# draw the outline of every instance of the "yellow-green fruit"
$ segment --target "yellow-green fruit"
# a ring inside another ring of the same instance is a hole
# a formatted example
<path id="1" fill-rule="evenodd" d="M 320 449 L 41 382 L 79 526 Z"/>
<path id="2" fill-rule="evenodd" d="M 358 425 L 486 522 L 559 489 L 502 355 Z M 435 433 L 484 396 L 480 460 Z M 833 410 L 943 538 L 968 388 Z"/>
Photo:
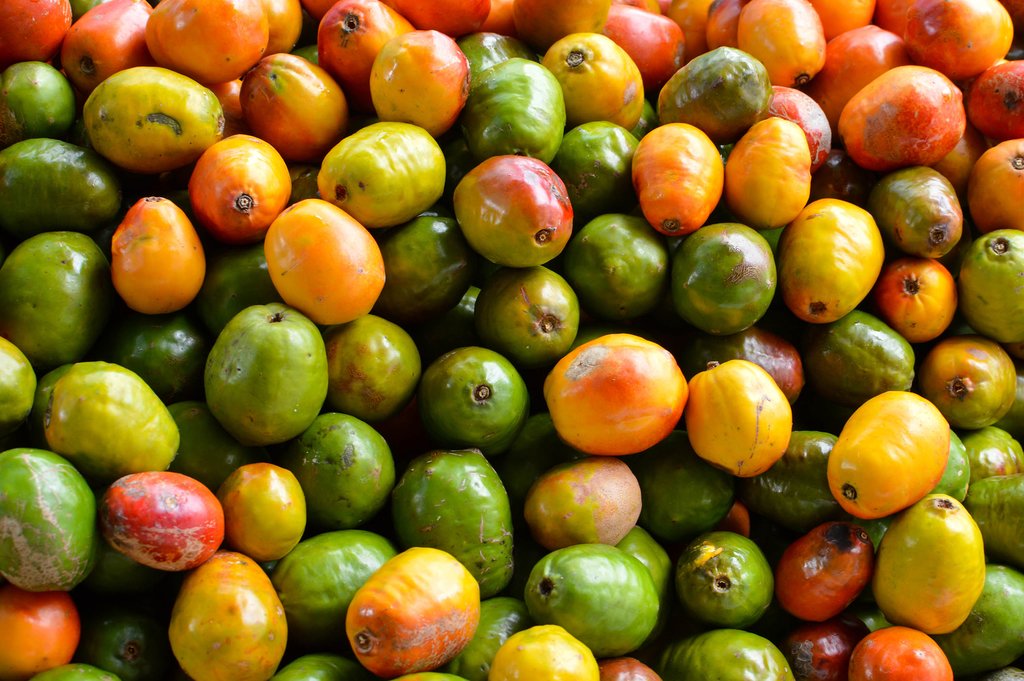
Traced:
<path id="1" fill-rule="evenodd" d="M 582 643 L 559 625 L 538 625 L 513 634 L 497 651 L 488 677 L 489 681 L 543 680 L 548 681 L 599 681 L 600 674 L 597 662 L 592 652 Z"/>
<path id="2" fill-rule="evenodd" d="M 982 536 L 975 521 L 961 503 L 946 495 L 932 493 L 916 503 L 895 518 L 878 547 L 872 586 L 874 597 L 886 619 L 894 624 L 909 626 L 929 634 L 943 634 L 953 631 L 965 621 L 984 587 L 986 570 Z"/>

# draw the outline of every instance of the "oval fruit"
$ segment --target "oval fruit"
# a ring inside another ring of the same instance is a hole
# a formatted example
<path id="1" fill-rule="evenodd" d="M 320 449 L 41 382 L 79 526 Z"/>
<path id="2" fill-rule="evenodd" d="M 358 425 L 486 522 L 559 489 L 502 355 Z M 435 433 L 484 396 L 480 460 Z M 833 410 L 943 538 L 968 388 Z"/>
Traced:
<path id="1" fill-rule="evenodd" d="M 487 681 L 515 681 L 519 679 L 543 678 L 552 681 L 600 681 L 598 663 L 590 649 L 560 626 L 550 624 L 533 626 L 510 636 L 496 652 Z"/>
<path id="2" fill-rule="evenodd" d="M 291 551 L 302 537 L 306 524 L 306 510 L 304 494 L 298 481 L 290 471 L 274 464 L 260 462 L 242 465 L 230 474 L 216 491 L 223 510 L 224 520 L 224 538 L 229 546 L 258 561 L 279 560 Z"/>

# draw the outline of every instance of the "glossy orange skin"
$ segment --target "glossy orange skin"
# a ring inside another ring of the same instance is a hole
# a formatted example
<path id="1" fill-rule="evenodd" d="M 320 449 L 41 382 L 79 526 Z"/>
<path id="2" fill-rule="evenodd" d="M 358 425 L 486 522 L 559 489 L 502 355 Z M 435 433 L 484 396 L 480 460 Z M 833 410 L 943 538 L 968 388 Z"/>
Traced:
<path id="1" fill-rule="evenodd" d="M 804 90 L 818 103 L 824 112 L 834 133 L 838 133 L 838 121 L 844 106 L 858 91 L 883 72 L 895 67 L 911 63 L 901 37 L 873 25 L 869 25 L 846 32 L 827 43 L 825 65 Z"/>
<path id="2" fill-rule="evenodd" d="M 1009 13 L 998 0 L 909 0 L 904 38 L 908 52 L 915 63 L 932 68 L 957 81 L 977 75 L 1004 57 L 1010 48 L 1013 37 L 1013 27 Z"/>
<path id="3" fill-rule="evenodd" d="M 623 49 L 631 58 L 640 71 L 645 93 L 657 93 L 665 83 L 683 64 L 685 46 L 683 30 L 673 21 L 665 16 L 624 4 L 612 4 L 603 32 Z"/>
<path id="4" fill-rule="evenodd" d="M 224 514 L 220 503 L 212 491 L 192 477 L 170 471 L 146 471 L 123 476 L 110 485 L 103 494 L 98 505 L 99 526 L 105 540 L 118 551 L 138 562 L 156 569 L 171 571 L 191 570 L 205 562 L 219 549 L 224 537 Z"/>
<path id="5" fill-rule="evenodd" d="M 882 172 L 912 165 L 930 165 L 939 161 L 954 148 L 964 133 L 966 118 L 961 91 L 943 74 L 924 66 L 908 65 L 890 69 L 868 84 L 850 99 L 840 115 L 838 129 L 849 156 L 862 168 Z"/>
<path id="6" fill-rule="evenodd" d="M 873 22 L 877 26 L 902 38 L 906 27 L 906 15 L 910 0 L 876 0 L 876 4 Z"/>
<path id="7" fill-rule="evenodd" d="M 259 138 L 248 135 L 234 135 L 221 140 L 202 153 L 193 170 L 188 185 L 190 201 L 196 218 L 215 239 L 230 244 L 255 243 L 262 240 L 271 223 L 287 205 L 291 194 L 291 180 L 288 167 L 281 155 L 271 145 Z"/>
<path id="8" fill-rule="evenodd" d="M 517 35 L 522 40 L 540 52 L 546 51 L 555 41 L 569 34 L 586 32 L 601 33 L 605 24 L 612 0 L 575 0 L 571 3 L 560 0 L 515 0 L 513 7 L 513 19 Z"/>
<path id="9" fill-rule="evenodd" d="M 419 125 L 435 137 L 442 135 L 453 126 L 466 103 L 470 85 L 469 61 L 451 37 L 436 30 L 416 30 L 396 36 L 384 44 L 373 63 L 370 76 L 370 89 L 373 106 L 380 120 L 405 122 Z"/>
<path id="10" fill-rule="evenodd" d="M 849 522 L 832 521 L 820 524 L 793 542 L 786 548 L 775 567 L 775 594 L 781 606 L 792 615 L 807 621 L 822 622 L 838 615 L 851 603 L 870 582 L 874 563 L 874 550 L 871 540 L 863 529 Z"/>
<path id="11" fill-rule="evenodd" d="M 696 454 L 709 463 L 738 477 L 753 477 L 766 471 L 784 455 L 792 434 L 792 408 L 785 395 L 767 372 L 758 365 L 746 360 L 738 359 L 724 362 L 694 375 L 689 381 L 689 398 L 683 415 L 689 440 Z"/>
<path id="12" fill-rule="evenodd" d="M 771 229 L 784 226 L 797 217 L 808 201 L 811 184 L 811 159 L 807 137 L 799 124 L 785 118 L 771 116 L 751 126 L 736 143 L 725 165 L 725 196 L 729 207 L 742 223 L 757 229 Z"/>
<path id="13" fill-rule="evenodd" d="M 988 142 L 968 120 L 964 133 L 957 145 L 945 156 L 931 167 L 939 172 L 952 184 L 961 203 L 962 207 L 966 207 L 969 178 L 975 163 L 988 148 Z"/>
<path id="14" fill-rule="evenodd" d="M 719 531 L 729 531 L 749 538 L 751 529 L 751 520 L 749 510 L 743 502 L 736 498 L 725 517 L 715 525 L 714 530 Z"/>
<path id="15" fill-rule="evenodd" d="M 544 381 L 543 394 L 558 435 L 574 448 L 592 455 L 622 455 L 640 452 L 663 440 L 678 423 L 688 397 L 687 381 L 670 352 L 657 344 L 630 334 L 608 334 L 583 344 L 566 354 L 551 370 Z"/>
<path id="16" fill-rule="evenodd" d="M 704 224 L 721 198 L 724 187 L 724 166 L 717 148 L 704 132 L 691 125 L 683 123 L 668 123 L 653 129 L 640 142 L 632 160 L 632 180 L 645 218 L 658 231 L 669 236 L 690 234 Z"/>
<path id="17" fill-rule="evenodd" d="M 341 139 L 348 127 L 349 115 L 348 103 L 341 87 L 327 71 L 296 55 L 281 53 L 263 58 L 243 79 L 239 96 L 241 108 L 246 122 L 253 134 L 270 143 L 285 160 L 292 162 L 317 162 Z"/>
<path id="18" fill-rule="evenodd" d="M 146 46 L 145 34 L 146 24 L 153 9 L 146 0 L 112 0 L 90 9 L 72 25 L 64 39 L 60 54 L 62 66 L 69 81 L 83 94 L 88 94 L 101 82 L 110 75 L 118 71 L 135 66 L 156 65 Z"/>
<path id="19" fill-rule="evenodd" d="M 612 6 L 632 6 L 654 14 L 663 14 L 658 0 L 612 0 Z"/>
<path id="20" fill-rule="evenodd" d="M 513 15 L 513 7 L 515 0 L 491 0 L 490 5 L 490 10 L 485 20 L 477 30 L 481 32 L 490 32 L 511 37 L 517 37 Z"/>
<path id="21" fill-rule="evenodd" d="M 668 9 L 663 13 L 677 23 L 682 29 L 684 33 L 684 64 L 710 49 L 707 41 L 707 25 L 710 8 L 713 0 L 671 0 Z"/>
<path id="22" fill-rule="evenodd" d="M 957 305 L 957 293 L 956 284 L 950 272 L 937 260 L 926 258 L 905 257 L 891 261 L 884 266 L 873 290 L 873 299 L 882 319 L 911 343 L 921 343 L 935 339 L 943 333 L 952 321 Z"/>
<path id="23" fill-rule="evenodd" d="M 953 673 L 949 662 L 941 648 L 927 635 L 915 629 L 902 626 L 893 626 L 876 630 L 861 640 L 852 652 L 849 665 L 849 681 L 953 681 Z"/>
<path id="24" fill-rule="evenodd" d="M 829 456 L 827 472 L 830 490 L 843 509 L 855 517 L 865 519 L 882 518 L 912 505 L 925 496 L 941 479 L 948 458 L 950 431 L 948 422 L 933 404 L 916 393 L 900 391 L 889 391 L 869 399 L 860 406 L 846 422 Z"/>
<path id="25" fill-rule="evenodd" d="M 847 31 L 871 24 L 876 6 L 876 0 L 810 0 L 822 23 L 825 38 L 829 41 Z"/>
<path id="26" fill-rule="evenodd" d="M 705 31 L 708 50 L 723 46 L 738 47 L 737 31 L 740 11 L 750 0 L 714 0 L 710 6 Z"/>
<path id="27" fill-rule="evenodd" d="M 268 42 L 263 56 L 284 52 L 289 52 L 294 48 L 301 33 L 303 21 L 302 12 L 302 6 L 299 0 L 262 0 L 268 19 Z"/>
<path id="28" fill-rule="evenodd" d="M 240 99 L 242 80 L 238 79 L 211 86 L 209 89 L 215 94 L 223 109 L 225 122 L 223 135 L 224 139 L 234 135 L 250 133 L 242 108 Z"/>
<path id="29" fill-rule="evenodd" d="M 1019 210 L 1024 201 L 1024 139 L 1013 139 L 999 143 L 985 151 L 974 165 L 969 178 L 967 195 L 970 212 L 976 228 L 984 234 L 997 229 L 1008 228 L 1024 230 L 1024 211 Z"/>
<path id="30" fill-rule="evenodd" d="M 320 199 L 305 199 L 290 206 L 273 221 L 265 237 L 264 247 L 271 279 L 284 301 L 304 314 L 318 324 L 338 324 L 350 321 L 368 313 L 382 290 L 385 276 L 383 260 L 379 248 L 371 235 L 360 223 L 336 206 Z"/>
<path id="31" fill-rule="evenodd" d="M 358 661 L 374 674 L 387 678 L 434 669 L 445 664 L 461 651 L 474 636 L 480 617 L 479 585 L 468 570 L 451 555 L 441 550 L 424 547 L 413 547 L 388 560 L 354 594 L 346 615 L 346 634 Z"/>
<path id="32" fill-rule="evenodd" d="M 740 12 L 737 28 L 737 46 L 760 60 L 766 67 L 772 84 L 790 87 L 802 86 L 811 80 L 824 66 L 826 41 L 821 21 L 813 6 L 806 0 L 751 0 Z"/>
<path id="33" fill-rule="evenodd" d="M 379 0 L 338 0 L 323 16 L 317 29 L 318 64 L 340 83 L 346 99 L 352 108 L 362 112 L 373 112 L 373 105 L 370 88 L 370 77 L 374 61 L 383 46 L 395 36 L 414 30 L 413 25 L 399 13 Z"/>
<path id="34" fill-rule="evenodd" d="M 300 0 L 301 6 L 309 16 L 318 23 L 331 8 L 335 4 L 336 0 Z"/>
<path id="35" fill-rule="evenodd" d="M 1008 61 L 991 66 L 973 80 L 968 91 L 966 104 L 969 121 L 984 135 L 997 141 L 1024 137 L 1024 65 L 1022 61 Z"/>
<path id="36" fill-rule="evenodd" d="M 195 229 L 185 213 L 170 200 L 159 197 L 147 197 L 138 200 L 129 210 L 113 234 L 111 246 L 111 273 L 114 286 L 120 296 L 131 309 L 147 314 L 157 314 L 173 312 L 185 308 L 197 295 L 205 278 L 206 263 L 204 250 Z"/>
<path id="37" fill-rule="evenodd" d="M 454 38 L 480 30 L 491 9 L 492 0 L 434 0 L 430 3 L 419 0 L 383 0 L 390 6 L 407 19 L 419 30 L 435 30 Z"/>
<path id="38" fill-rule="evenodd" d="M 999 343 L 981 335 L 960 335 L 944 338 L 932 346 L 921 362 L 917 371 L 918 391 L 938 408 L 954 428 L 977 429 L 995 424 L 1012 406 L 1016 393 L 1016 372 L 1012 359 Z"/>
<path id="39" fill-rule="evenodd" d="M 773 94 L 769 109 L 769 115 L 787 119 L 799 125 L 803 131 L 807 140 L 811 159 L 810 172 L 814 173 L 827 159 L 832 147 L 832 131 L 828 120 L 818 103 L 802 91 L 781 86 L 773 86 Z"/>
<path id="40" fill-rule="evenodd" d="M 171 611 L 168 636 L 172 652 L 188 678 L 216 681 L 261 681 L 271 677 L 283 658 L 287 642 L 287 624 L 283 606 L 267 574 L 249 557 L 233 551 L 220 551 L 185 577 Z"/>
<path id="41" fill-rule="evenodd" d="M 218 83 L 239 78 L 263 57 L 269 38 L 269 21 L 262 0 L 162 0 L 154 10 L 146 26 L 146 41 L 150 52 L 157 64 L 188 76 L 205 85 Z"/>
<path id="42" fill-rule="evenodd" d="M 72 10 L 69 0 L 5 0 L 0 6 L 0 71 L 11 64 L 22 61 L 49 61 L 59 50 L 63 39 L 72 23 Z"/>
<path id="43" fill-rule="evenodd" d="M 64 591 L 41 592 L 28 592 L 8 583 L 0 586 L 0 642 L 0 681 L 25 681 L 40 672 L 69 663 L 79 643 L 81 628 L 78 610 L 70 595 Z"/>
<path id="44" fill-rule="evenodd" d="M 600 673 L 600 681 L 662 681 L 661 676 L 643 662 L 631 657 L 606 658 L 598 662 L 598 666 Z"/>

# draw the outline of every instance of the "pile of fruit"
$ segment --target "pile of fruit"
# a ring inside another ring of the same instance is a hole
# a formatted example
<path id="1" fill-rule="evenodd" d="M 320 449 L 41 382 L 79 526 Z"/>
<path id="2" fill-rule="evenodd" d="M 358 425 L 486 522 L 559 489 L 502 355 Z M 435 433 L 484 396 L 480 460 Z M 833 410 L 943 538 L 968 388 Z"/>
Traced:
<path id="1" fill-rule="evenodd" d="M 1024 1 L 1006 0 L 0 0 L 0 681 L 362 681 L 379 678 L 413 681 L 1024 680 L 1024 115 Z"/>

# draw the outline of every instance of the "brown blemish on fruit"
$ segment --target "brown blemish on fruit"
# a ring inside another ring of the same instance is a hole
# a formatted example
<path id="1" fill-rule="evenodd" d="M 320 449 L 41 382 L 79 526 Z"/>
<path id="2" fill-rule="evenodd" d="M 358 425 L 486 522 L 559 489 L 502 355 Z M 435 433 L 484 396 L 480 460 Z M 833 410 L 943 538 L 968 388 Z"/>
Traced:
<path id="1" fill-rule="evenodd" d="M 585 377 L 601 364 L 609 352 L 607 348 L 600 346 L 595 346 L 583 350 L 572 362 L 565 373 L 565 377 L 571 381 L 576 381 Z"/>

